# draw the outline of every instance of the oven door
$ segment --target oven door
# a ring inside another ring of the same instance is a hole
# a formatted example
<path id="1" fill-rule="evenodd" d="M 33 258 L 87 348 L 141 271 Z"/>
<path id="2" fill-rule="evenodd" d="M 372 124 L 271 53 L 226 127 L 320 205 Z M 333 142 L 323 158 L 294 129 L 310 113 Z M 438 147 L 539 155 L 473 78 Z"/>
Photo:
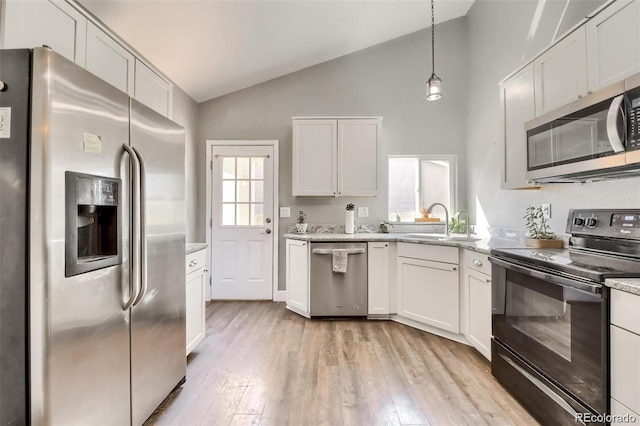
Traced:
<path id="1" fill-rule="evenodd" d="M 607 321 L 606 288 L 583 281 L 545 272 L 500 258 L 491 257 L 493 298 L 492 329 L 494 339 L 521 357 L 528 364 L 562 389 L 597 413 L 605 413 L 607 409 Z"/>

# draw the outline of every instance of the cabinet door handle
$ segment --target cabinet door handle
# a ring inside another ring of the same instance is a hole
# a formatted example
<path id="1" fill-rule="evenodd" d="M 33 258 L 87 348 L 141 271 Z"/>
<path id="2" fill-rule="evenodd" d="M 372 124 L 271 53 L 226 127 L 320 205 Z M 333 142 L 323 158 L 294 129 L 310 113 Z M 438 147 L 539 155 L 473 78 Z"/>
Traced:
<path id="1" fill-rule="evenodd" d="M 452 270 L 452 271 L 456 271 L 457 269 L 457 267 L 453 267 Z"/>
<path id="2" fill-rule="evenodd" d="M 189 264 L 189 266 L 194 266 L 198 264 L 198 262 L 195 258 L 194 260 L 191 260 Z"/>
<path id="3" fill-rule="evenodd" d="M 487 278 L 488 279 L 485 279 L 487 283 L 491 283 L 491 279 Z"/>
<path id="4" fill-rule="evenodd" d="M 483 264 L 480 260 L 476 259 L 474 259 L 473 262 L 474 265 L 479 267 L 483 265 Z"/>

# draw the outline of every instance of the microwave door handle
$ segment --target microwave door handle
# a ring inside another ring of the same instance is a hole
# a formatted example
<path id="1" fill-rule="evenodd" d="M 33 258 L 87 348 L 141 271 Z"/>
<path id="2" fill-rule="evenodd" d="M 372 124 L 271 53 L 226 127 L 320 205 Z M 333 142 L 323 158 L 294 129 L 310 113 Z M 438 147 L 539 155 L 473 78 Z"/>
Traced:
<path id="1" fill-rule="evenodd" d="M 620 135 L 617 124 L 619 115 L 622 115 L 623 122 L 626 122 L 624 110 L 622 107 L 624 100 L 624 95 L 619 95 L 613 99 L 608 111 L 607 118 L 607 133 L 609 141 L 615 153 L 625 152 L 624 141 L 624 134 Z"/>

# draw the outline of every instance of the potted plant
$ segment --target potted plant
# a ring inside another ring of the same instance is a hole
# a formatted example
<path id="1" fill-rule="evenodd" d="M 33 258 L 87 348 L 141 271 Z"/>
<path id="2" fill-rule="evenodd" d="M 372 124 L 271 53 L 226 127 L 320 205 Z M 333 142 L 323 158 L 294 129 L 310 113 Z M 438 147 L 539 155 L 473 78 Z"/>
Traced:
<path id="1" fill-rule="evenodd" d="M 350 203 L 346 205 L 345 231 L 345 233 L 349 234 L 353 234 L 354 232 L 354 211 L 355 207 L 354 204 Z"/>
<path id="2" fill-rule="evenodd" d="M 307 225 L 309 225 L 305 222 L 306 218 L 306 214 L 301 209 L 298 216 L 296 225 L 296 229 L 298 233 L 306 233 L 307 231 Z"/>
<path id="3" fill-rule="evenodd" d="M 525 245 L 538 248 L 563 248 L 563 242 L 561 239 L 557 239 L 547 223 L 547 219 L 544 214 L 542 207 L 536 207 L 529 206 L 526 211 L 524 218 L 526 221 L 526 227 L 529 233 L 529 238 L 525 238 Z"/>

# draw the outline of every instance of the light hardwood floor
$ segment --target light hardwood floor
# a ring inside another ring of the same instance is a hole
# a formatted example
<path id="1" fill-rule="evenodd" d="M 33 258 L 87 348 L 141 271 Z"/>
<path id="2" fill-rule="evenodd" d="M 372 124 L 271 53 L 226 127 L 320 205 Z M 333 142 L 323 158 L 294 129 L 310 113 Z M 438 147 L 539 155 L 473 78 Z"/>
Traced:
<path id="1" fill-rule="evenodd" d="M 323 425 L 427 424 L 436 425 L 525 425 L 537 423 L 491 376 L 489 363 L 470 347 L 390 321 L 338 320 L 308 320 L 286 310 L 283 303 L 261 302 L 211 302 L 207 308 L 207 336 L 188 358 L 187 381 L 167 398 L 148 421 L 146 425 L 224 425 L 228 424 Z"/>

